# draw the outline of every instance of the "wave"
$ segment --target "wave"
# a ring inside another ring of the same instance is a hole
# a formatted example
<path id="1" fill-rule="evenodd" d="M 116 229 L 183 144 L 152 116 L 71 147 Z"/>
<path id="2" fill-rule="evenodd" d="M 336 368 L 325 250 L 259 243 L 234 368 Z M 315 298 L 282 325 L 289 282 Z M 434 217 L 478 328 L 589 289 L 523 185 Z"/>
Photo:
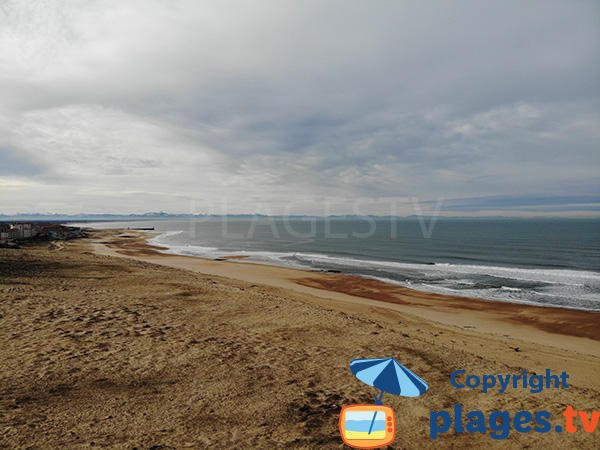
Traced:
<path id="1" fill-rule="evenodd" d="M 444 263 L 423 264 L 386 261 L 366 260 L 317 254 L 296 253 L 295 257 L 306 262 L 317 263 L 328 263 L 340 266 L 369 268 L 370 269 L 383 269 L 391 271 L 404 270 L 420 272 L 424 274 L 433 272 L 471 275 L 483 275 L 528 282 L 541 282 L 551 284 L 567 284 L 580 287 L 590 283 L 600 285 L 600 274 L 595 272 L 560 269 L 534 269 L 478 265 L 463 265 Z M 464 278 L 458 282 L 471 284 L 472 280 L 466 280 Z"/>
<path id="2" fill-rule="evenodd" d="M 183 244 L 187 238 L 184 234 L 177 243 L 172 241 L 174 236 L 183 235 L 183 230 L 166 232 L 149 240 L 152 243 L 167 247 L 166 253 L 213 259 L 232 254 L 248 256 L 238 261 L 244 263 L 257 263 L 311 270 L 336 270 L 345 273 L 379 280 L 386 283 L 434 293 L 448 294 L 508 302 L 592 310 L 600 310 L 600 273 L 566 269 L 538 269 L 466 264 L 452 264 L 443 262 L 423 263 L 415 263 L 366 259 L 317 253 L 256 250 L 241 250 L 198 244 Z"/>
<path id="3" fill-rule="evenodd" d="M 265 263 L 282 263 L 280 265 L 284 265 L 286 259 L 290 259 L 294 256 L 294 252 L 281 252 L 253 251 L 230 249 L 205 245 L 187 244 L 178 244 L 167 242 L 170 237 L 182 234 L 184 231 L 169 231 L 148 240 L 149 243 L 166 247 L 162 252 L 166 253 L 205 258 L 215 258 L 227 255 L 241 255 L 249 257 L 238 262 L 246 262 L 251 261 Z"/>
<path id="4" fill-rule="evenodd" d="M 547 283 L 553 283 L 552 279 L 561 277 L 562 279 L 556 283 L 564 284 L 566 279 L 579 280 L 587 280 L 592 279 L 600 282 L 600 274 L 595 272 L 564 269 L 534 269 L 479 265 L 463 265 L 444 263 L 433 263 L 435 267 L 443 268 L 458 273 L 472 273 L 485 274 L 525 281 L 536 281 L 544 279 Z M 570 284 L 582 286 L 582 282 Z"/>
<path id="5" fill-rule="evenodd" d="M 150 243 L 167 247 L 167 250 L 164 250 L 163 253 L 177 254 L 181 255 L 199 257 L 209 257 L 213 256 L 213 253 L 218 253 L 219 248 L 213 247 L 207 247 L 192 245 L 174 245 L 170 244 L 166 246 L 164 242 L 155 242 Z"/>
<path id="6" fill-rule="evenodd" d="M 385 277 L 373 276 L 366 276 L 366 278 L 377 280 L 385 283 L 409 288 L 432 293 L 454 295 L 465 297 L 474 298 L 538 306 L 544 306 L 591 311 L 600 311 L 600 297 L 596 294 L 580 295 L 571 295 L 566 292 L 562 292 L 562 294 L 553 294 L 531 290 L 514 288 L 503 286 L 499 288 L 493 288 L 453 289 L 449 287 L 437 284 L 404 282 Z"/>
<path id="7" fill-rule="evenodd" d="M 160 243 L 169 237 L 183 234 L 183 230 L 179 230 L 175 231 L 170 231 L 164 232 L 159 235 L 149 239 L 148 240 L 149 243 L 156 244 Z"/>

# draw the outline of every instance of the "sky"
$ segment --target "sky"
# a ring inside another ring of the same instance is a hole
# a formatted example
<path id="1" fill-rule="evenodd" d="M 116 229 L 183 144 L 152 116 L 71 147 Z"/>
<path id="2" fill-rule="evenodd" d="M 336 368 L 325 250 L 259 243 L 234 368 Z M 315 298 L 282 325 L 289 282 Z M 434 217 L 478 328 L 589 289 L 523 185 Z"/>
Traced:
<path id="1" fill-rule="evenodd" d="M 143 213 L 153 211 L 176 213 L 359 214 L 401 215 L 437 213 L 448 216 L 599 217 L 600 207 L 600 2 L 589 0 L 447 1 L 263 0 L 247 1 L 103 0 L 0 0 L 0 213 Z"/>

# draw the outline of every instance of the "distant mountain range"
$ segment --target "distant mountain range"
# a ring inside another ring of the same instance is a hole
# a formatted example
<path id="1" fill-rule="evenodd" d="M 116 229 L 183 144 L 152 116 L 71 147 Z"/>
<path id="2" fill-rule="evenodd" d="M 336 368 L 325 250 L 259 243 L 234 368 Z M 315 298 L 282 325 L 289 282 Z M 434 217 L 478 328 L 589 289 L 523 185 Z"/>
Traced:
<path id="1" fill-rule="evenodd" d="M 16 220 L 23 221 L 112 221 L 135 220 L 155 220 L 166 219 L 189 218 L 190 214 L 174 214 L 166 213 L 162 212 L 152 212 L 141 214 L 86 214 L 82 213 L 78 214 L 37 213 L 18 213 L 15 215 L 0 214 L 0 221 Z"/>
<path id="2" fill-rule="evenodd" d="M 0 222 L 21 221 L 77 222 L 123 221 L 164 220 L 214 217 L 245 218 L 261 217 L 265 218 L 269 217 L 276 218 L 288 217 L 289 218 L 312 218 L 323 219 L 323 216 L 298 215 L 288 216 L 276 215 L 270 216 L 259 214 L 229 214 L 225 215 L 205 214 L 176 214 L 161 212 L 150 212 L 142 214 L 67 214 L 45 213 L 17 213 L 16 215 L 0 214 Z M 500 220 L 523 219 L 518 217 L 499 216 L 491 217 L 470 216 L 468 217 L 458 217 L 438 216 L 437 219 L 450 220 L 465 220 L 469 219 L 484 220 Z M 391 219 L 394 216 L 360 215 L 331 215 L 327 217 L 332 219 L 355 218 Z M 420 219 L 431 220 L 433 216 L 423 216 L 412 215 L 402 217 L 396 216 L 397 219 L 413 220 Z M 542 217 L 536 217 L 532 219 L 541 219 L 552 220 L 552 218 Z"/>

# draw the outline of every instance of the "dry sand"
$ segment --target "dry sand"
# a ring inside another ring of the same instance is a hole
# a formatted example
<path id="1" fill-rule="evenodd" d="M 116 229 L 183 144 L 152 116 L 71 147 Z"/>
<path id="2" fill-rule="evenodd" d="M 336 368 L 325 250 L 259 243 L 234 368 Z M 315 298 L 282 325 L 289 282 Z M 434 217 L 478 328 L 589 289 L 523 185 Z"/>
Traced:
<path id="1" fill-rule="evenodd" d="M 389 449 L 503 448 L 597 449 L 600 431 L 568 433 L 519 433 L 512 428 L 508 439 L 496 441 L 488 434 L 444 433 L 435 441 L 429 438 L 429 411 L 452 411 L 455 404 L 463 404 L 463 411 L 508 411 L 512 415 L 521 410 L 552 412 L 551 426 L 564 425 L 562 414 L 567 404 L 589 413 L 599 409 L 600 371 L 599 315 L 587 312 L 504 304 L 417 292 L 357 278 L 236 262 L 233 254 L 219 261 L 160 254 L 134 232 L 98 231 L 91 238 L 58 244 L 39 244 L 18 250 L 0 249 L 0 290 L 2 301 L 0 323 L 1 366 L 0 449 L 81 449 L 86 448 L 135 449 L 314 449 L 345 448 L 337 427 L 341 406 L 371 402 L 374 389 L 358 381 L 349 370 L 349 362 L 354 358 L 394 357 L 429 383 L 429 390 L 422 397 L 408 398 L 384 395 L 384 403 L 396 409 L 397 437 Z M 534 395 L 524 388 L 484 394 L 478 389 L 455 389 L 450 383 L 450 374 L 458 368 L 475 375 L 551 371 L 556 374 L 568 372 L 570 389 L 548 389 Z"/>

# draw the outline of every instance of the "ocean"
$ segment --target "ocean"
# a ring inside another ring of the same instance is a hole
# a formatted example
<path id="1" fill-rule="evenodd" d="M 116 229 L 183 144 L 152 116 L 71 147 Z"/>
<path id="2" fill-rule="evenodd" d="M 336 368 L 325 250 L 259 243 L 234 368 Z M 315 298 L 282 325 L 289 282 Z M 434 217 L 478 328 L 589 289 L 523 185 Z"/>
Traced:
<path id="1" fill-rule="evenodd" d="M 175 220 L 81 224 L 101 228 L 153 227 L 162 234 L 151 239 L 151 243 L 166 247 L 170 253 L 207 258 L 215 258 L 232 255 L 245 255 L 244 263 L 263 263 L 310 270 L 335 272 L 366 277 L 423 291 L 500 301 L 600 311 L 600 219 L 510 219 L 497 220 L 453 219 L 425 220 L 358 217 L 346 218 L 293 218 L 247 217 L 201 218 L 187 221 Z"/>

